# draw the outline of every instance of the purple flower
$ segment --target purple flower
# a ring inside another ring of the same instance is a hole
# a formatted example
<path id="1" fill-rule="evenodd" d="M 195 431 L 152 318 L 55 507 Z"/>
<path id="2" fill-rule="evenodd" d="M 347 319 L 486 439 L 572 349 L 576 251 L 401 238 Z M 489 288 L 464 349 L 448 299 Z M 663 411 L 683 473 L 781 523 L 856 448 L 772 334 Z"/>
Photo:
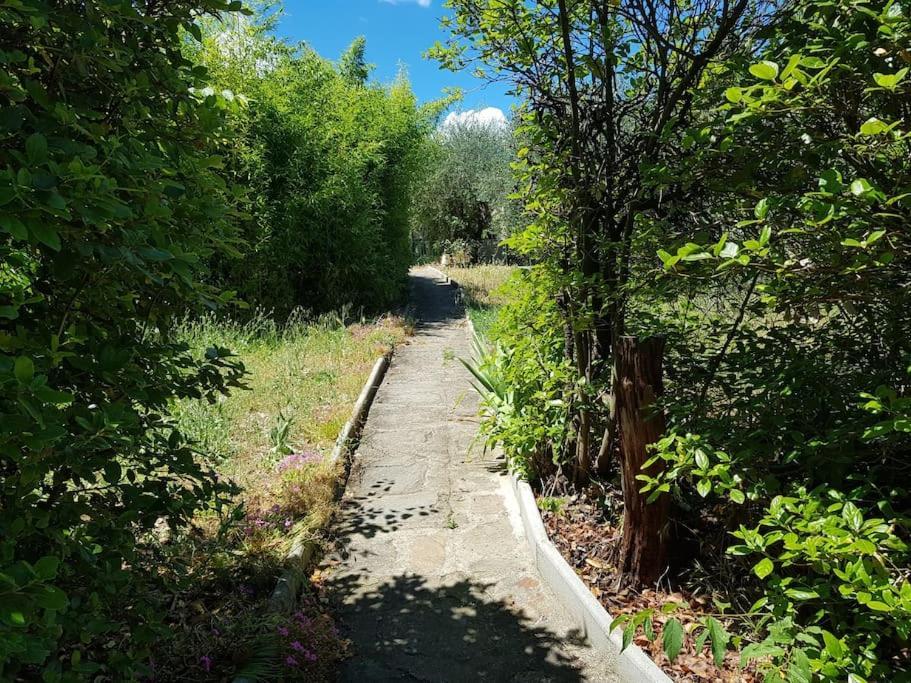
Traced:
<path id="1" fill-rule="evenodd" d="M 297 660 L 292 656 L 289 655 L 285 660 L 286 665 L 290 667 L 296 667 L 298 664 Z"/>
<path id="2" fill-rule="evenodd" d="M 299 652 L 304 652 L 306 651 L 304 647 L 300 642 L 295 640 L 291 644 L 291 648 Z"/>
<path id="3" fill-rule="evenodd" d="M 285 529 L 289 529 L 293 524 L 292 520 L 290 519 L 286 519 L 284 523 L 284 525 Z"/>
<path id="4" fill-rule="evenodd" d="M 276 468 L 279 473 L 294 469 L 299 469 L 308 464 L 316 463 L 321 459 L 321 455 L 315 451 L 307 451 L 305 452 L 288 455 L 279 462 Z"/>
<path id="5" fill-rule="evenodd" d="M 318 658 L 316 654 L 308 651 L 304 655 L 305 659 L 310 662 L 315 662 Z"/>
<path id="6" fill-rule="evenodd" d="M 287 627 L 281 626 L 277 629 L 279 634 L 283 637 L 287 637 L 289 635 L 289 631 Z"/>
<path id="7" fill-rule="evenodd" d="M 211 671 L 213 661 L 209 656 L 205 655 L 200 658 L 200 662 L 207 673 Z"/>

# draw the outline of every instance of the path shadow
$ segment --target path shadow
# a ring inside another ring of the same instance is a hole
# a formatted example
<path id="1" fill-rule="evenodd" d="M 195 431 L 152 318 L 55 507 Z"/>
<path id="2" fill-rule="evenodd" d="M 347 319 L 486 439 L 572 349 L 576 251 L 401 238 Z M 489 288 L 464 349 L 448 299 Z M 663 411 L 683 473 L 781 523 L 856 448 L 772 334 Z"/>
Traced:
<path id="1" fill-rule="evenodd" d="M 410 299 L 416 310 L 416 317 L 418 318 L 417 331 L 430 331 L 444 327 L 464 317 L 464 309 L 457 299 L 456 295 L 457 291 L 454 286 L 438 279 L 426 272 L 422 273 L 413 271 L 409 276 L 411 295 Z"/>
<path id="2" fill-rule="evenodd" d="M 338 679 L 342 681 L 498 681 L 521 683 L 585 680 L 576 661 L 563 654 L 562 646 L 569 642 L 583 646 L 582 633 L 575 631 L 562 636 L 535 624 L 532 618 L 509 601 L 494 598 L 488 592 L 492 585 L 465 579 L 431 585 L 425 577 L 413 575 L 393 576 L 371 586 L 362 575 L 352 574 L 329 580 L 327 586 L 335 604 L 334 609 L 342 624 L 342 633 L 356 644 L 352 658 L 343 665 Z"/>
<path id="3" fill-rule="evenodd" d="M 395 532 L 401 528 L 410 520 L 440 515 L 440 511 L 436 505 L 415 503 L 392 507 L 385 503 L 378 503 L 377 491 L 370 491 L 366 495 L 346 497 L 341 503 L 341 512 L 335 523 L 334 532 L 338 537 L 336 542 L 340 550 L 344 550 L 347 540 L 353 535 L 359 535 L 369 539 L 377 535 Z M 442 521 L 438 526 L 442 526 Z"/>

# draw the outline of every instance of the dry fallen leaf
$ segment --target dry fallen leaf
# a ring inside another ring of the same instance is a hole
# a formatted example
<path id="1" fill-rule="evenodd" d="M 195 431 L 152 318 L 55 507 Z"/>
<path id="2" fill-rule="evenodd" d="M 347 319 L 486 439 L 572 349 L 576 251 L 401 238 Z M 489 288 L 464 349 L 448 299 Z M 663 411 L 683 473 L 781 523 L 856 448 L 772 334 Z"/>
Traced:
<path id="1" fill-rule="evenodd" d="M 609 565 L 601 560 L 596 558 L 586 557 L 584 562 L 589 565 L 598 569 L 608 569 Z"/>

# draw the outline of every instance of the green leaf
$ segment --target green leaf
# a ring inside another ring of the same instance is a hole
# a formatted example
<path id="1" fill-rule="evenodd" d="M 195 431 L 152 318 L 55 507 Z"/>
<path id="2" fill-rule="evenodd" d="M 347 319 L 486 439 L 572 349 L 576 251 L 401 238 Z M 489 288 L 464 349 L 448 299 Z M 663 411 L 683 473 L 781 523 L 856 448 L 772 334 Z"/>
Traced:
<path id="1" fill-rule="evenodd" d="M 908 73 L 908 68 L 902 68 L 899 72 L 892 74 L 874 73 L 873 78 L 877 85 L 883 88 L 891 90 L 895 89 L 899 83 L 903 80 L 904 76 Z"/>
<path id="2" fill-rule="evenodd" d="M 762 80 L 772 81 L 776 78 L 779 72 L 779 67 L 775 62 L 764 60 L 749 67 L 749 72 L 756 77 Z"/>
<path id="3" fill-rule="evenodd" d="M 774 571 L 774 563 L 768 557 L 762 559 L 753 566 L 753 571 L 759 579 L 764 579 Z"/>
<path id="4" fill-rule="evenodd" d="M 738 253 L 739 249 L 739 245 L 735 242 L 727 241 L 721 251 L 719 255 L 722 258 L 730 259 L 735 257 Z"/>
<path id="5" fill-rule="evenodd" d="M 42 220 L 30 222 L 30 230 L 40 242 L 58 252 L 61 248 L 61 243 L 56 229 L 51 225 Z"/>
<path id="6" fill-rule="evenodd" d="M 885 131 L 889 128 L 889 125 L 875 117 L 871 117 L 861 125 L 860 132 L 862 135 L 871 136 L 877 135 Z"/>
<path id="7" fill-rule="evenodd" d="M 711 640 L 711 646 L 716 666 L 721 666 L 724 660 L 727 644 L 729 640 L 729 635 L 718 620 L 712 617 L 708 617 L 706 621 Z"/>
<path id="8" fill-rule="evenodd" d="M 864 195 L 870 192 L 874 188 L 866 179 L 860 178 L 855 180 L 851 183 L 850 190 L 853 195 L 858 196 Z"/>
<path id="9" fill-rule="evenodd" d="M 41 400 L 47 403 L 60 404 L 68 404 L 73 402 L 74 398 L 72 394 L 67 392 L 54 390 L 46 385 L 41 385 L 33 390 L 34 395 Z"/>
<path id="10" fill-rule="evenodd" d="M 886 230 L 878 230 L 873 232 L 866 238 L 865 242 L 869 245 L 879 240 L 886 234 Z"/>
<path id="11" fill-rule="evenodd" d="M 621 652 L 625 650 L 632 642 L 636 632 L 637 624 L 634 619 L 627 624 L 623 631 Z"/>
<path id="12" fill-rule="evenodd" d="M 29 357 L 21 356 L 16 359 L 14 367 L 14 375 L 21 385 L 26 385 L 30 384 L 34 376 L 34 363 Z"/>
<path id="13" fill-rule="evenodd" d="M 819 597 L 819 595 L 816 591 L 805 589 L 789 589 L 784 592 L 791 598 L 802 601 L 814 599 Z"/>
<path id="14" fill-rule="evenodd" d="M 725 96 L 728 101 L 732 103 L 739 103 L 742 99 L 742 92 L 741 88 L 737 87 L 728 87 L 725 92 Z"/>
<path id="15" fill-rule="evenodd" d="M 14 609 L 6 612 L 5 616 L 12 625 L 17 626 L 23 626 L 27 623 L 24 614 L 20 610 Z M 0 614 L 4 614 L 1 611 Z"/>
<path id="16" fill-rule="evenodd" d="M 845 653 L 845 649 L 841 641 L 830 632 L 826 630 L 823 630 L 823 638 L 826 650 L 833 659 L 840 659 Z"/>
<path id="17" fill-rule="evenodd" d="M 701 497 L 705 498 L 711 492 L 712 486 L 711 481 L 707 479 L 700 479 L 697 483 L 697 491 Z"/>
<path id="18" fill-rule="evenodd" d="M 863 517 L 861 512 L 852 502 L 848 501 L 844 505 L 841 512 L 842 517 L 850 526 L 855 531 L 860 531 L 863 524 Z"/>
<path id="19" fill-rule="evenodd" d="M 674 662 L 682 647 L 684 636 L 684 630 L 682 625 L 676 618 L 671 618 L 665 623 L 662 634 L 662 643 L 664 651 L 670 661 Z"/>
<path id="20" fill-rule="evenodd" d="M 867 602 L 866 606 L 875 611 L 884 612 L 890 612 L 894 609 L 884 602 L 871 600 L 872 601 Z"/>
<path id="21" fill-rule="evenodd" d="M 47 158 L 47 142 L 44 136 L 39 133 L 34 133 L 28 137 L 25 144 L 26 154 L 30 163 L 35 164 L 43 163 Z"/>
<path id="22" fill-rule="evenodd" d="M 43 586 L 41 591 L 35 596 L 36 602 L 41 608 L 58 611 L 63 610 L 67 604 L 67 598 L 65 593 L 61 590 L 53 586 Z"/>
<path id="23" fill-rule="evenodd" d="M 112 460 L 105 463 L 103 467 L 104 475 L 105 479 L 108 483 L 113 484 L 120 482 L 122 475 L 122 469 L 120 465 L 117 461 Z"/>
<path id="24" fill-rule="evenodd" d="M 826 66 L 826 62 L 818 57 L 809 56 L 807 57 L 803 57 L 800 61 L 800 65 L 806 68 L 815 69 L 820 69 Z"/>
<path id="25" fill-rule="evenodd" d="M 745 494 L 741 490 L 737 489 L 731 489 L 729 492 L 729 496 L 732 501 L 738 504 L 743 504 L 745 501 Z"/>
<path id="26" fill-rule="evenodd" d="M 26 227 L 21 220 L 13 216 L 7 216 L 0 216 L 0 228 L 11 235 L 18 240 L 26 240 L 28 237 L 28 232 Z"/>
<path id="27" fill-rule="evenodd" d="M 810 661 L 805 652 L 799 648 L 795 648 L 792 652 L 787 671 L 787 679 L 788 683 L 812 683 L 812 675 Z"/>
<path id="28" fill-rule="evenodd" d="M 33 568 L 38 578 L 46 580 L 52 579 L 56 576 L 59 565 L 59 558 L 52 556 L 43 556 L 35 563 Z"/>

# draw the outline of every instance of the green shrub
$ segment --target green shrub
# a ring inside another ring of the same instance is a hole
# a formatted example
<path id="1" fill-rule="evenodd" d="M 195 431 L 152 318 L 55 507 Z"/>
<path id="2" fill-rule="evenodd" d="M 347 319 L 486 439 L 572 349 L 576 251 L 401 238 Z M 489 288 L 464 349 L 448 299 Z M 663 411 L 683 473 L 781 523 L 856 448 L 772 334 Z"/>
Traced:
<path id="1" fill-rule="evenodd" d="M 565 389 L 575 381 L 572 365 L 563 355 L 563 339 L 555 303 L 548 296 L 548 274 L 542 267 L 518 273 L 502 287 L 503 297 L 509 302 L 500 309 L 489 333 L 493 346 L 478 341 L 476 352 L 476 365 L 471 366 L 482 395 L 480 433 L 490 447 L 501 446 L 510 469 L 533 482 L 564 464 L 559 459 L 569 426 L 569 411 L 564 398 Z"/>
<path id="2" fill-rule="evenodd" d="M 289 45 L 269 35 L 274 15 L 243 22 L 209 22 L 201 49 L 190 51 L 194 59 L 209 67 L 218 86 L 243 94 L 251 106 L 238 109 L 229 124 L 233 141 L 227 168 L 245 188 L 247 219 L 241 224 L 247 246 L 241 259 L 218 260 L 219 282 L 250 303 L 284 315 L 297 306 L 325 312 L 349 304 L 376 309 L 398 302 L 404 293 L 411 252 L 409 232 L 410 194 L 424 140 L 429 131 L 430 115 L 418 106 L 404 73 L 389 87 L 368 82 L 363 39 L 355 42 L 338 67 L 305 45 Z"/>
<path id="3" fill-rule="evenodd" d="M 422 172 L 414 190 L 412 226 L 414 234 L 428 247 L 436 245 L 455 258 L 451 265 L 461 266 L 468 265 L 479 240 L 502 239 L 512 234 L 519 226 L 520 216 L 519 203 L 509 197 L 516 186 L 510 165 L 516 152 L 511 127 L 503 123 L 456 119 L 448 121 L 435 132 L 427 142 Z"/>
<path id="4" fill-rule="evenodd" d="M 728 519 L 727 550 L 754 581 L 753 594 L 735 597 L 751 618 L 744 658 L 760 658 L 771 680 L 816 676 L 826 680 L 908 680 L 911 670 L 907 647 L 911 624 L 911 583 L 909 579 L 911 516 L 905 464 L 911 449 L 907 364 L 911 326 L 908 301 L 911 147 L 907 104 L 911 93 L 907 48 L 911 30 L 907 8 L 895 2 L 820 2 L 805 0 L 784 16 L 760 51 L 729 63 L 716 87 L 721 116 L 689 135 L 693 161 L 719 169 L 710 198 L 743 220 L 727 222 L 723 232 L 658 252 L 665 271 L 692 293 L 695 279 L 702 275 L 688 337 L 679 333 L 688 323 L 675 323 L 668 402 L 672 433 L 658 445 L 656 456 L 669 465 L 663 476 L 641 479 L 649 491 L 671 490 L 685 511 Z M 698 311 L 700 297 L 718 304 Z"/>
<path id="5" fill-rule="evenodd" d="M 99 675 L 125 681 L 138 673 L 157 636 L 155 606 L 134 600 L 152 576 L 144 572 L 142 540 L 159 520 L 177 528 L 200 506 L 215 505 L 225 490 L 168 417 L 169 402 L 180 397 L 214 397 L 236 382 L 242 372 L 226 350 L 214 347 L 197 357 L 170 335 L 172 320 L 201 303 L 214 308 L 230 297 L 200 283 L 207 262 L 228 251 L 235 238 L 230 227 L 229 188 L 217 174 L 220 127 L 228 100 L 205 94 L 205 70 L 186 61 L 180 51 L 187 34 L 197 33 L 196 16 L 229 9 L 225 1 L 43 3 L 36 0 L 17 0 L 0 6 L 0 449 L 0 679 L 84 680 Z"/>

